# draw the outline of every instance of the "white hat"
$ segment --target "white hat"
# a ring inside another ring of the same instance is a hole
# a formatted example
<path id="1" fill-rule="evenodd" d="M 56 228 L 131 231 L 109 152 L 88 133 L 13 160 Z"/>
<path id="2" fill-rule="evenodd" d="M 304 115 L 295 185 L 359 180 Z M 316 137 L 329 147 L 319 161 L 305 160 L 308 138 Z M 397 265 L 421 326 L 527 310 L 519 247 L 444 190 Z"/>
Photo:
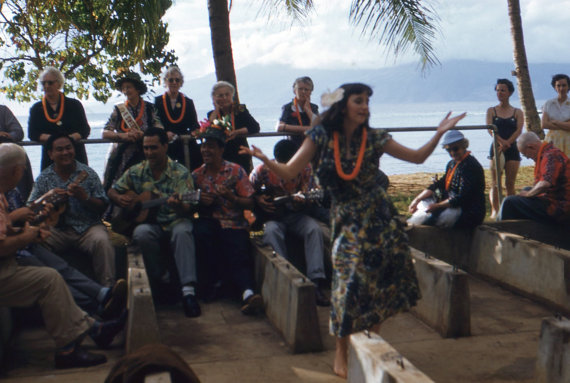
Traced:
<path id="1" fill-rule="evenodd" d="M 464 139 L 464 136 L 460 131 L 456 130 L 449 130 L 445 135 L 442 144 L 444 147 L 453 143 L 460 141 Z"/>

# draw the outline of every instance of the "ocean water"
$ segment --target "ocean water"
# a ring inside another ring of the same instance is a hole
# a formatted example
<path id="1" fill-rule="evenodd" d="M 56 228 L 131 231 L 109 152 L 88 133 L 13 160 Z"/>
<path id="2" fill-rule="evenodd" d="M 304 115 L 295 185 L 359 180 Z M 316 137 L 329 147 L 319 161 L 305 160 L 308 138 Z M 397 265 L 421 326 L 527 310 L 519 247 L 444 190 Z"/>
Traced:
<path id="1" fill-rule="evenodd" d="M 458 125 L 459 129 L 463 126 L 484 125 L 487 108 L 497 103 L 469 102 L 450 102 L 446 103 L 384 104 L 371 104 L 371 127 L 386 128 L 436 127 L 448 111 L 453 111 L 453 114 L 467 112 L 467 116 Z M 450 156 L 439 145 L 432 155 L 422 164 L 411 164 L 385 155 L 381 157 L 380 166 L 387 175 L 400 174 L 406 174 L 418 172 L 443 173 Z M 470 141 L 469 149 L 485 169 L 489 167 L 488 153 L 491 142 L 491 138 L 486 130 L 465 130 L 464 134 Z M 248 106 L 248 109 L 261 125 L 262 132 L 274 132 L 276 123 L 281 114 L 281 105 L 269 106 Z M 102 178 L 106 159 L 110 144 L 89 144 L 87 150 L 90 165 Z M 417 149 L 430 139 L 434 133 L 429 131 L 420 132 L 391 132 L 393 139 L 406 146 Z M 112 111 L 112 105 L 109 105 L 109 113 L 93 113 L 86 115 L 92 129 L 90 138 L 101 138 L 103 127 Z M 249 143 L 260 147 L 267 155 L 271 157 L 274 145 L 281 137 L 262 137 L 258 138 L 249 138 Z M 41 148 L 34 146 L 26 146 L 32 165 L 34 177 L 39 174 Z M 27 133 L 27 116 L 18 116 L 19 120 Z M 200 120 L 206 118 L 207 110 L 196 110 Z M 533 165 L 533 161 L 523 158 L 521 166 Z M 254 158 L 254 164 L 259 163 Z M 536 105 L 543 105 L 540 101 Z"/>

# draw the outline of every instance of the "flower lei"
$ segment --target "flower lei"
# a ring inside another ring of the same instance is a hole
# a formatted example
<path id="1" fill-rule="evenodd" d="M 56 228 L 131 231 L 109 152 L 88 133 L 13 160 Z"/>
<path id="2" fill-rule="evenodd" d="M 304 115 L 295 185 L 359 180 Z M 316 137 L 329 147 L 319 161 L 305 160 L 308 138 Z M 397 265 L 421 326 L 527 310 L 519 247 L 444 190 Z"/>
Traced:
<path id="1" fill-rule="evenodd" d="M 446 175 L 445 182 L 445 190 L 448 191 L 453 177 L 457 167 L 471 152 L 469 151 L 467 151 L 463 157 L 457 162 L 450 173 Z"/>
<path id="2" fill-rule="evenodd" d="M 294 116 L 295 114 L 297 118 L 299 123 L 299 126 L 303 126 L 302 120 L 300 114 L 301 113 L 298 106 L 298 101 L 296 96 L 293 100 L 294 105 L 296 110 L 296 113 L 293 113 Z"/>
<path id="3" fill-rule="evenodd" d="M 230 115 L 226 115 L 222 117 L 220 115 L 219 111 L 215 112 L 217 113 L 217 118 L 212 121 L 212 125 L 220 129 L 222 129 L 228 136 L 231 132 L 231 131 L 235 130 L 235 115 L 233 109 L 233 105 L 232 108 Z"/>
<path id="4" fill-rule="evenodd" d="M 135 121 L 139 127 L 142 126 L 142 120 L 144 112 L 145 107 L 145 103 L 143 99 L 142 98 L 140 99 L 141 107 L 138 115 L 135 120 Z M 130 130 L 125 128 L 125 124 L 124 120 L 121 120 L 121 123 L 120 128 L 123 132 L 127 132 Z M 124 102 L 127 106 L 129 105 L 128 101 Z"/>
<path id="5" fill-rule="evenodd" d="M 334 152 L 334 156 L 336 171 L 339 177 L 344 180 L 349 181 L 355 179 L 359 172 L 363 161 L 367 138 L 367 130 L 364 126 L 362 129 L 362 136 L 360 148 L 356 164 L 351 174 L 344 173 L 341 164 L 340 156 L 339 139 L 339 133 L 336 131 L 333 132 Z"/>
<path id="6" fill-rule="evenodd" d="M 64 112 L 64 97 L 63 93 L 60 92 L 60 109 L 58 114 L 55 118 L 51 118 L 47 110 L 46 99 L 45 94 L 42 98 L 42 103 L 44 115 L 46 119 L 48 122 L 57 124 L 59 127 L 62 123 L 60 122 Z"/>
<path id="7" fill-rule="evenodd" d="M 174 120 L 171 116 L 168 109 L 167 104 L 166 97 L 167 93 L 165 92 L 162 97 L 165 114 L 169 122 L 173 124 L 177 124 L 181 122 L 183 119 L 185 114 L 186 108 L 186 100 L 183 94 L 179 93 L 181 95 L 182 99 L 182 108 L 181 113 L 178 119 Z"/>

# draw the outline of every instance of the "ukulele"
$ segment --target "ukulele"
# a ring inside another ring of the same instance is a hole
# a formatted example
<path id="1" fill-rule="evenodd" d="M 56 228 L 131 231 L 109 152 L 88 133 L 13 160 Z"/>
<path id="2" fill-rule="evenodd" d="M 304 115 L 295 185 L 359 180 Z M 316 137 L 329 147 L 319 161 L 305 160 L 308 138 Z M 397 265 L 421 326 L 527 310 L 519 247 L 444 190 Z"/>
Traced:
<path id="1" fill-rule="evenodd" d="M 134 198 L 130 205 L 124 208 L 114 205 L 113 212 L 110 221 L 113 231 L 125 235 L 130 235 L 137 225 L 146 222 L 154 222 L 160 206 L 166 203 L 170 196 L 160 197 L 150 191 L 146 191 L 137 195 L 134 191 L 129 191 L 124 194 L 133 196 Z M 174 195 L 181 202 L 195 205 L 199 203 L 201 190 L 196 190 Z"/>
<path id="2" fill-rule="evenodd" d="M 43 222 L 50 226 L 55 226 L 58 222 L 61 215 L 66 209 L 69 198 L 69 194 L 57 193 L 53 190 L 50 190 L 42 196 L 31 203 L 29 207 L 37 216 L 31 221 L 29 225 L 36 226 Z M 71 181 L 67 188 L 68 191 L 70 185 L 80 185 L 88 176 L 87 171 L 83 170 Z M 47 207 L 49 204 L 53 207 L 48 211 Z"/>
<path id="3" fill-rule="evenodd" d="M 322 200 L 324 196 L 324 191 L 321 189 L 312 189 L 305 193 L 299 192 L 273 197 L 270 201 L 275 207 L 275 212 L 268 212 L 264 210 L 257 204 L 254 209 L 254 214 L 256 218 L 254 225 L 257 227 L 270 220 L 277 220 L 282 217 L 286 213 L 292 210 L 287 207 L 287 203 L 292 202 L 296 199 L 300 198 L 308 202 L 318 202 Z"/>

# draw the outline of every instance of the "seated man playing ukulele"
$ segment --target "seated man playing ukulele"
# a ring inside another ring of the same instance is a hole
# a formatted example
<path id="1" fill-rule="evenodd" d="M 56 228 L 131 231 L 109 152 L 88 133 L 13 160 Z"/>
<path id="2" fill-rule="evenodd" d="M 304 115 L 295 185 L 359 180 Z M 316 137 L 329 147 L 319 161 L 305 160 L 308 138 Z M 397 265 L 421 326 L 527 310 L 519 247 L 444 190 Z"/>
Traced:
<path id="1" fill-rule="evenodd" d="M 141 249 L 150 281 L 154 289 L 163 284 L 169 282 L 170 277 L 165 263 L 161 256 L 160 240 L 165 238 L 169 239 L 182 289 L 184 313 L 188 317 L 197 317 L 202 313 L 195 295 L 196 273 L 196 264 L 192 222 L 188 219 L 191 209 L 190 204 L 183 202 L 179 197 L 191 194 L 194 188 L 192 178 L 188 170 L 182 165 L 173 161 L 167 156 L 168 138 L 164 129 L 150 128 L 145 131 L 143 139 L 143 149 L 146 160 L 129 168 L 109 190 L 108 194 L 112 201 L 121 208 L 132 209 L 135 205 L 153 194 L 159 197 L 168 197 L 158 210 L 155 219 L 149 218 L 135 227 L 133 234 L 133 240 Z M 146 211 L 141 211 L 143 217 Z"/>
<path id="2" fill-rule="evenodd" d="M 65 134 L 52 134 L 45 144 L 47 152 L 53 164 L 43 170 L 36 180 L 28 201 L 33 206 L 35 201 L 41 198 L 51 201 L 58 200 L 68 202 L 58 211 L 62 214 L 54 219 L 55 226 L 51 230 L 51 235 L 45 242 L 46 246 L 54 253 L 62 255 L 71 250 L 79 250 L 91 257 L 94 273 L 99 282 L 106 287 L 112 287 L 115 282 L 115 251 L 106 228 L 101 221 L 102 214 L 106 208 L 108 200 L 100 180 L 95 171 L 86 165 L 75 160 L 75 145 L 73 140 Z"/>
<path id="3" fill-rule="evenodd" d="M 263 164 L 259 164 L 250 175 L 250 180 L 256 192 L 256 203 L 258 207 L 256 211 L 257 219 L 265 218 L 263 244 L 270 245 L 280 255 L 289 260 L 285 239 L 286 234 L 290 233 L 303 239 L 306 264 L 306 272 L 309 279 L 316 284 L 316 304 L 320 306 L 326 306 L 330 304 L 322 289 L 326 284 L 324 269 L 324 256 L 323 233 L 317 221 L 302 211 L 308 206 L 309 200 L 296 197 L 284 206 L 278 206 L 274 201 L 275 197 L 291 195 L 298 192 L 308 193 L 311 185 L 312 171 L 309 165 L 304 171 L 291 180 L 285 180 L 280 178 Z M 296 144 L 292 141 L 284 139 L 278 142 L 274 148 L 274 157 L 277 162 L 286 163 L 290 160 L 297 150 Z"/>

